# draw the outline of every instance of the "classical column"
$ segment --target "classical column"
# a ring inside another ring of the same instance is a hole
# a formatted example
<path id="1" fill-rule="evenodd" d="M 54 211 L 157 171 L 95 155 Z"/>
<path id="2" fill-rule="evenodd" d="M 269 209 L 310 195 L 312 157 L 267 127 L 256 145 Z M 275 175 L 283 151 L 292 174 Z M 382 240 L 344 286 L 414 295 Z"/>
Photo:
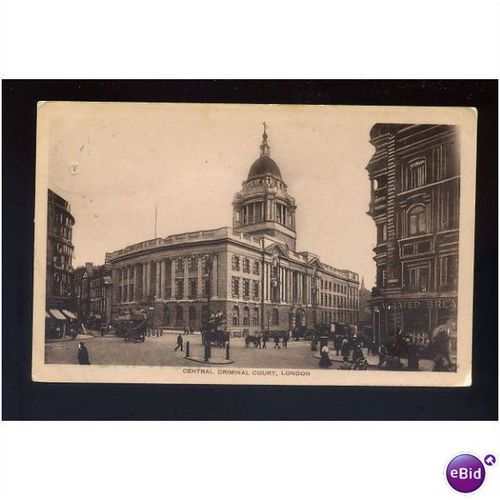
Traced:
<path id="1" fill-rule="evenodd" d="M 218 297 L 218 255 L 216 252 L 212 257 L 212 277 L 211 290 L 211 294 L 214 298 Z"/>
<path id="2" fill-rule="evenodd" d="M 167 260 L 163 259 L 160 261 L 161 275 L 160 296 L 160 298 L 164 299 L 165 297 L 166 283 L 166 261 Z"/>
<path id="3" fill-rule="evenodd" d="M 189 258 L 185 257 L 184 259 L 183 257 L 184 275 L 184 283 L 183 298 L 186 299 L 188 298 L 188 287 L 189 283 L 188 278 L 188 268 Z"/>
<path id="4" fill-rule="evenodd" d="M 271 300 L 271 288 L 272 286 L 270 276 L 271 271 L 271 267 L 269 263 L 266 263 L 266 267 L 267 285 L 266 289 L 267 291 L 267 296 L 268 300 Z"/>
<path id="5" fill-rule="evenodd" d="M 133 266 L 129 266 L 129 270 L 128 275 L 129 276 L 128 283 L 128 301 L 131 302 L 134 300 L 134 294 L 132 293 L 134 273 L 134 266 L 132 265 Z"/>
<path id="6" fill-rule="evenodd" d="M 175 299 L 176 287 L 176 260 L 173 256 L 170 260 L 171 264 L 171 300 Z"/>
<path id="7" fill-rule="evenodd" d="M 124 267 L 124 272 L 122 284 L 123 302 L 128 302 L 128 266 Z"/>
<path id="8" fill-rule="evenodd" d="M 138 269 L 137 271 L 138 264 L 135 264 L 133 267 L 134 292 L 133 297 L 133 299 L 136 303 L 139 299 L 138 294 Z"/>
<path id="9" fill-rule="evenodd" d="M 112 303 L 116 303 L 117 299 L 117 272 L 116 268 L 112 268 L 111 272 L 112 286 Z"/>
<path id="10" fill-rule="evenodd" d="M 146 297 L 149 298 L 151 294 L 151 261 L 148 261 L 146 265 Z"/>
<path id="11" fill-rule="evenodd" d="M 141 263 L 142 269 L 142 299 L 146 299 L 147 297 L 147 267 L 146 263 Z"/>
<path id="12" fill-rule="evenodd" d="M 203 297 L 203 285 L 202 278 L 203 270 L 202 268 L 203 264 L 203 260 L 201 256 L 198 256 L 197 259 L 197 298 L 199 298 Z"/>
<path id="13" fill-rule="evenodd" d="M 160 271 L 160 261 L 156 260 L 155 263 L 155 297 L 158 298 L 160 297 L 161 280 Z"/>

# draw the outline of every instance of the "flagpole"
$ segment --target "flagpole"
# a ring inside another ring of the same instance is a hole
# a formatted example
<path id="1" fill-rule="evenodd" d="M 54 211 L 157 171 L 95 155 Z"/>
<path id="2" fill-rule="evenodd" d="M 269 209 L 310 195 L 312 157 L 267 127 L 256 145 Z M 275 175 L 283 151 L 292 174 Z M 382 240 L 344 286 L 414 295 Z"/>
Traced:
<path id="1" fill-rule="evenodd" d="M 154 232 L 154 238 L 158 237 L 157 236 L 157 212 L 158 206 L 156 202 L 155 207 L 155 215 Z"/>

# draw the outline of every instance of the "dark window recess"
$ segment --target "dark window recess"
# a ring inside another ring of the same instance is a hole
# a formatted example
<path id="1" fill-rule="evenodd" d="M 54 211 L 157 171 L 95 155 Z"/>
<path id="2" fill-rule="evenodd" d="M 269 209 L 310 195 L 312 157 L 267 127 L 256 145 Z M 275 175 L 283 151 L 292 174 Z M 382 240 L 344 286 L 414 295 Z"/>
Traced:
<path id="1" fill-rule="evenodd" d="M 430 242 L 423 242 L 418 244 L 418 253 L 426 253 L 431 251 L 431 246 Z"/>

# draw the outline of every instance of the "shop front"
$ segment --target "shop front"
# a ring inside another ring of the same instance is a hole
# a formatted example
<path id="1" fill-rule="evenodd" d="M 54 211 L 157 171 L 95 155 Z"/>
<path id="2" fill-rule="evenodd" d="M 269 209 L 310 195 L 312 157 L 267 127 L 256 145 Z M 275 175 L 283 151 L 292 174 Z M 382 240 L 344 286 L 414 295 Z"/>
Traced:
<path id="1" fill-rule="evenodd" d="M 422 297 L 398 299 L 378 298 L 371 301 L 373 328 L 375 339 L 379 344 L 387 341 L 401 332 L 408 337 L 418 339 L 418 343 L 426 344 L 431 342 L 439 334 L 445 332 L 449 339 L 450 353 L 456 355 L 457 296 L 452 297 Z"/>

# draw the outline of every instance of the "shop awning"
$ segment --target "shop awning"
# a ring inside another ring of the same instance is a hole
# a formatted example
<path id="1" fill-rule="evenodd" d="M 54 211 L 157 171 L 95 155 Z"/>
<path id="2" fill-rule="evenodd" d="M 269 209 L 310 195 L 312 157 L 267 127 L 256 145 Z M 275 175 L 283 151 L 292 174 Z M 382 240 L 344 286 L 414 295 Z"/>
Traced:
<path id="1" fill-rule="evenodd" d="M 61 311 L 57 309 L 49 309 L 50 314 L 56 319 L 61 320 L 67 320 L 67 319 Z"/>
<path id="2" fill-rule="evenodd" d="M 62 311 L 66 317 L 67 316 L 70 319 L 77 319 L 77 317 L 73 312 L 63 309 Z"/>
<path id="3" fill-rule="evenodd" d="M 45 315 L 46 319 L 51 319 L 52 318 L 48 312 L 46 310 L 46 317 Z"/>

